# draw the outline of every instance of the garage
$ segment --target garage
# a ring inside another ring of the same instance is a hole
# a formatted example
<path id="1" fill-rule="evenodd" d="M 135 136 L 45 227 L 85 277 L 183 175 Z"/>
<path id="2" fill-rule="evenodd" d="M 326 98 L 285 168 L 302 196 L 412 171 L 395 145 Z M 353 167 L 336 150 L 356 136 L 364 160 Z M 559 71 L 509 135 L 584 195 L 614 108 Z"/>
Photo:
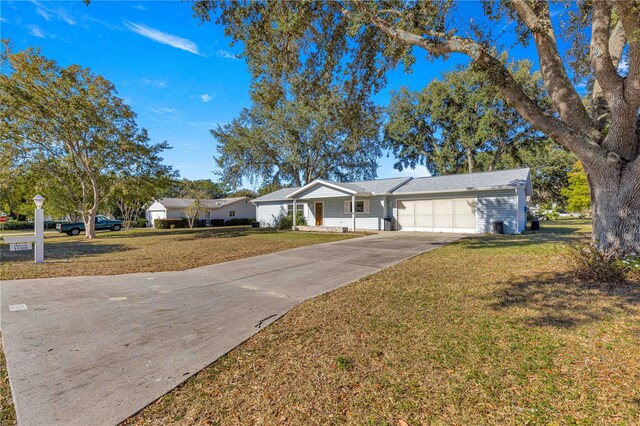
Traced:
<path id="1" fill-rule="evenodd" d="M 437 232 L 476 233 L 476 213 L 477 199 L 474 197 L 472 198 L 431 199 L 415 200 L 397 200 L 397 211 L 398 229 L 406 231 Z"/>

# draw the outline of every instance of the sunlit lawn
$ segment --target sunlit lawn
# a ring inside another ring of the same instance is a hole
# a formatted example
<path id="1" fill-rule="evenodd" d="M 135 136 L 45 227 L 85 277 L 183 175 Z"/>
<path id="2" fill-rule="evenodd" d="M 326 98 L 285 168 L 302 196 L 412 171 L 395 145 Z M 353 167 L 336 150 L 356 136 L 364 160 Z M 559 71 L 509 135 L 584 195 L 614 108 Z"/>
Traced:
<path id="1" fill-rule="evenodd" d="M 34 264 L 32 251 L 9 252 L 9 245 L 0 242 L 0 279 L 13 279 L 89 275 L 105 275 L 138 272 L 150 272 L 180 270 L 269 253 L 306 245 L 352 238 L 353 234 L 300 233 L 265 230 L 253 230 L 249 227 L 216 228 L 175 229 L 171 230 L 137 229 L 129 231 L 98 233 L 98 238 L 92 241 L 83 241 L 83 236 L 71 237 L 65 234 L 47 233 L 45 240 L 45 264 Z"/>
<path id="2" fill-rule="evenodd" d="M 558 256 L 562 244 L 579 233 L 589 233 L 587 221 L 564 220 L 543 225 L 544 231 L 516 236 L 485 236 L 470 238 L 412 259 L 345 287 L 305 303 L 129 420 L 130 424 L 398 424 L 401 419 L 411 425 L 424 424 L 637 424 L 640 419 L 640 290 L 633 286 L 614 288 L 590 286 L 573 279 Z"/>

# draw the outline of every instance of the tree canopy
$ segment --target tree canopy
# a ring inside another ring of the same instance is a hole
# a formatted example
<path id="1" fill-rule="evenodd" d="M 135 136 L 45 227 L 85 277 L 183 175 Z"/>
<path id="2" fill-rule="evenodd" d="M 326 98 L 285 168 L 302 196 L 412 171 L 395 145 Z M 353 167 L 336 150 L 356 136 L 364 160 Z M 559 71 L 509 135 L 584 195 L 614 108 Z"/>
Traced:
<path id="1" fill-rule="evenodd" d="M 341 181 L 376 177 L 377 159 L 381 154 L 379 131 L 381 114 L 379 109 L 369 102 L 358 106 L 355 114 L 344 98 L 334 92 L 310 98 L 294 96 L 290 99 L 280 99 L 272 104 L 257 102 L 249 109 L 244 109 L 239 116 L 230 123 L 211 131 L 218 143 L 216 162 L 221 171 L 221 179 L 232 186 L 240 186 L 244 177 L 253 182 L 261 181 L 278 184 L 291 184 L 300 186 L 317 178 L 335 179 Z"/>
<path id="2" fill-rule="evenodd" d="M 566 198 L 566 207 L 568 211 L 583 214 L 588 214 L 591 208 L 590 193 L 586 175 L 580 162 L 576 162 L 573 168 L 568 174 L 568 187 L 563 189 L 562 193 Z"/>
<path id="3" fill-rule="evenodd" d="M 75 65 L 63 67 L 40 54 L 39 50 L 31 48 L 15 53 L 8 41 L 4 41 L 4 50 L 1 57 L 2 74 L 0 78 L 0 147 L 3 155 L 11 155 L 13 168 L 34 172 L 33 178 L 39 182 L 49 181 L 48 185 L 55 185 L 56 196 L 62 197 L 84 219 L 87 239 L 95 236 L 94 219 L 114 178 L 149 176 L 154 177 L 172 175 L 172 168 L 162 163 L 161 153 L 170 147 L 165 143 L 151 144 L 146 130 L 137 128 L 135 113 L 118 97 L 114 85 L 101 76 L 93 74 L 90 69 Z"/>
<path id="4" fill-rule="evenodd" d="M 503 157 L 517 157 L 518 150 L 540 143 L 545 137 L 527 122 L 508 104 L 497 88 L 489 83 L 487 74 L 481 70 L 460 68 L 444 74 L 441 80 L 434 80 L 419 92 L 411 92 L 405 89 L 393 94 L 388 110 L 389 119 L 385 127 L 385 142 L 393 151 L 397 159 L 395 166 L 400 170 L 420 164 L 427 166 L 431 173 L 439 175 L 499 169 Z M 509 67 L 520 82 L 526 86 L 531 97 L 541 104 L 545 103 L 545 94 L 539 74 L 531 72 L 531 62 L 522 61 Z"/>
<path id="5" fill-rule="evenodd" d="M 600 250 L 617 255 L 635 251 L 640 244 L 640 137 L 638 111 L 640 104 L 640 0 L 626 0 L 566 2 L 561 15 L 553 20 L 549 1 L 506 0 L 482 2 L 483 19 L 477 19 L 466 3 L 451 0 L 421 1 L 348 1 L 314 2 L 266 1 L 220 2 L 212 0 L 199 0 L 194 3 L 194 12 L 203 20 L 214 19 L 225 27 L 226 34 L 241 45 L 253 78 L 253 90 L 267 102 L 273 103 L 285 97 L 281 82 L 286 81 L 298 92 L 309 82 L 324 88 L 327 81 L 339 84 L 352 104 L 368 99 L 385 85 L 385 72 L 401 62 L 408 71 L 418 58 L 446 58 L 453 54 L 465 54 L 473 66 L 483 70 L 511 107 L 534 128 L 571 151 L 583 164 L 591 189 L 594 222 L 593 243 Z M 511 34 L 515 34 L 517 43 L 523 45 L 531 42 L 536 46 L 537 59 L 550 103 L 549 111 L 532 99 L 498 53 L 504 45 L 512 46 L 507 52 L 510 58 L 517 53 Z M 584 77 L 592 80 L 588 101 L 584 102 L 576 86 Z M 567 50 L 558 41 L 557 27 L 571 44 Z M 626 54 L 625 71 L 620 72 L 621 58 Z M 501 29 L 512 24 L 508 39 Z"/>

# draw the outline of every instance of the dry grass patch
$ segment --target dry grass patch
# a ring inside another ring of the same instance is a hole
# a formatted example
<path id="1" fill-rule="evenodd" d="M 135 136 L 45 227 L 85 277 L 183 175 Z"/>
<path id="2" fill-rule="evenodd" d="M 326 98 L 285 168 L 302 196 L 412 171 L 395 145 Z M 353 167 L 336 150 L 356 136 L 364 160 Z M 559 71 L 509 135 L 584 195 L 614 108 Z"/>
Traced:
<path id="1" fill-rule="evenodd" d="M 414 424 L 635 424 L 640 417 L 640 288 L 632 286 L 611 289 L 586 286 L 567 275 L 566 267 L 558 262 L 557 243 L 589 229 L 585 221 L 563 221 L 545 225 L 545 233 L 471 238 L 415 258 L 333 292 L 305 302 L 290 313 L 129 420 L 127 424 L 397 424 L 401 420 Z"/>
<path id="2" fill-rule="evenodd" d="M 0 425 L 7 426 L 17 424 L 16 416 L 11 394 L 9 381 L 4 352 L 2 347 L 1 332 L 0 334 Z"/>
<path id="3" fill-rule="evenodd" d="M 232 228 L 207 228 L 160 230 L 151 229 L 101 233 L 92 241 L 83 241 L 81 237 L 73 237 L 57 234 L 47 234 L 45 241 L 45 264 L 33 264 L 33 251 L 10 252 L 7 244 L 0 243 L 0 279 L 14 279 L 90 275 L 106 275 L 142 272 L 175 271 L 265 254 L 307 245 L 353 238 L 354 234 L 305 233 L 261 230 L 253 230 L 247 227 Z"/>

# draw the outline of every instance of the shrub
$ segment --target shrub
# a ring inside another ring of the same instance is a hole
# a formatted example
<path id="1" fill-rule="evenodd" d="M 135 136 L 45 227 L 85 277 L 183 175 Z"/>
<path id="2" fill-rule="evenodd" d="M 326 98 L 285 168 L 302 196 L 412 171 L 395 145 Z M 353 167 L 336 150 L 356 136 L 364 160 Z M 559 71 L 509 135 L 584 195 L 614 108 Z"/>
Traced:
<path id="1" fill-rule="evenodd" d="M 538 214 L 542 220 L 557 220 L 559 217 L 559 213 L 556 208 L 556 207 L 549 203 L 545 203 L 540 205 Z"/>
<path id="2" fill-rule="evenodd" d="M 33 222 L 21 221 L 9 221 L 5 223 L 4 224 L 4 229 L 7 230 L 33 230 L 34 228 L 34 224 Z"/>
<path id="3" fill-rule="evenodd" d="M 292 229 L 293 223 L 293 217 L 290 215 L 284 215 L 284 214 L 276 218 L 274 225 L 276 229 L 283 230 L 288 230 Z M 307 224 L 304 215 L 301 213 L 297 213 L 296 220 L 296 224 L 301 226 L 305 226 Z"/>
<path id="4" fill-rule="evenodd" d="M 188 222 L 186 218 L 177 218 L 173 219 L 154 219 L 154 227 L 157 229 L 167 229 L 180 228 L 184 228 L 188 227 Z"/>
<path id="5" fill-rule="evenodd" d="M 565 258 L 571 267 L 571 272 L 575 277 L 592 283 L 603 284 L 618 284 L 626 281 L 626 273 L 628 268 L 621 259 L 614 256 L 605 254 L 596 248 L 593 244 L 583 241 L 576 241 L 568 244 Z"/>
<path id="6" fill-rule="evenodd" d="M 224 226 L 235 226 L 246 225 L 250 225 L 253 220 L 254 219 L 246 218 L 236 218 L 232 219 L 229 219 L 224 221 Z"/>
<path id="7" fill-rule="evenodd" d="M 224 226 L 225 222 L 225 220 L 223 219 L 212 219 L 211 222 L 211 226 L 214 227 Z"/>
<path id="8" fill-rule="evenodd" d="M 135 221 L 135 225 L 133 225 L 137 228 L 144 228 L 146 227 L 148 222 L 147 219 L 143 218 L 139 218 Z"/>

